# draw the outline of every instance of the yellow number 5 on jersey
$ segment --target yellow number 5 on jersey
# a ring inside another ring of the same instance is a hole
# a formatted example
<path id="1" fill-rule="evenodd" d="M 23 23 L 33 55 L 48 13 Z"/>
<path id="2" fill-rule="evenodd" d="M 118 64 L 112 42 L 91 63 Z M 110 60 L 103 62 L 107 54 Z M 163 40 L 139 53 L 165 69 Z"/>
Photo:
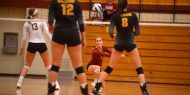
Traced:
<path id="1" fill-rule="evenodd" d="M 72 4 L 63 4 L 61 5 L 62 7 L 62 14 L 65 15 L 69 16 L 73 16 L 74 14 L 73 9 L 74 11 L 74 5 Z"/>
<path id="2" fill-rule="evenodd" d="M 128 27 L 128 18 L 122 18 L 122 27 Z"/>

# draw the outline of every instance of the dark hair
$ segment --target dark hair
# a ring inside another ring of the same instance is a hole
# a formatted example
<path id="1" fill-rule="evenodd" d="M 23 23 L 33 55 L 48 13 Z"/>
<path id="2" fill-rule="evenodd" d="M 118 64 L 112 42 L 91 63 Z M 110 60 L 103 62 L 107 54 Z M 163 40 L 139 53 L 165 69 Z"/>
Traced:
<path id="1" fill-rule="evenodd" d="M 28 12 L 28 15 L 31 16 L 34 14 L 35 10 L 35 8 L 30 8 Z"/>
<path id="2" fill-rule="evenodd" d="M 127 8 L 128 4 L 128 1 L 126 0 L 118 0 L 118 10 L 122 11 L 123 9 Z"/>
<path id="3" fill-rule="evenodd" d="M 38 14 L 34 12 L 38 9 L 34 8 L 30 8 L 28 11 L 28 15 L 27 19 L 31 19 L 35 16 Z"/>

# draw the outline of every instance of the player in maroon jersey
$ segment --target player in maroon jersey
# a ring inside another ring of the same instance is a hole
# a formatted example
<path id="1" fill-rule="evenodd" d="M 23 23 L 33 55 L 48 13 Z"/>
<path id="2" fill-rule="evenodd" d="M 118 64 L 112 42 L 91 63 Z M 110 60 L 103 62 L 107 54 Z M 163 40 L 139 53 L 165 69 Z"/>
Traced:
<path id="1" fill-rule="evenodd" d="M 101 37 L 98 37 L 94 40 L 96 41 L 96 45 L 94 49 L 92 51 L 92 56 L 90 61 L 87 66 L 87 69 L 89 73 L 93 73 L 94 75 L 94 82 L 91 84 L 93 87 L 99 78 L 101 69 L 102 63 L 104 57 L 110 57 L 112 52 L 110 49 L 104 46 L 103 47 L 103 42 Z M 125 57 L 125 55 L 123 54 L 120 56 Z"/>
<path id="2" fill-rule="evenodd" d="M 109 1 L 105 4 L 103 14 L 103 21 L 110 20 L 111 16 L 114 14 L 116 9 L 112 1 L 113 0 L 107 0 Z"/>

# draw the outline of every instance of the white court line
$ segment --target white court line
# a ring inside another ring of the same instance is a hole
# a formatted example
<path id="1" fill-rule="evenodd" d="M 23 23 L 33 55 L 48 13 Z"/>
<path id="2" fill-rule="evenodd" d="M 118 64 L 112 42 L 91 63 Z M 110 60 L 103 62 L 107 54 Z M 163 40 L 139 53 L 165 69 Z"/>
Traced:
<path id="1" fill-rule="evenodd" d="M 167 23 L 140 23 L 141 26 L 168 26 L 183 27 L 190 27 L 190 24 L 177 24 L 173 23 L 175 24 Z M 42 21 L 47 22 L 47 20 L 43 20 L 39 19 L 38 20 L 26 19 L 12 18 L 0 18 L 0 20 L 9 21 L 24 21 L 22 22 L 29 21 Z M 84 21 L 85 24 L 89 24 L 100 25 L 109 25 L 110 23 L 111 22 L 107 22 L 95 21 Z"/>

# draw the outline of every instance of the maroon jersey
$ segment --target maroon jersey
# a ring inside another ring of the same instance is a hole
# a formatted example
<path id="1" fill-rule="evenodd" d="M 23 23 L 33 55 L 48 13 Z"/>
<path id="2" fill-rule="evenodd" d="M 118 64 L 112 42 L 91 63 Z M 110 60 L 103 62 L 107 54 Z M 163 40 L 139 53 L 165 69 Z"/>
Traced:
<path id="1" fill-rule="evenodd" d="M 102 51 L 101 51 L 96 48 L 94 48 L 92 52 L 92 56 L 90 61 L 89 64 L 92 65 L 97 65 L 102 66 L 102 61 L 104 56 L 109 57 L 111 56 L 111 50 L 110 50 L 106 47 L 103 46 L 102 49 Z"/>
<path id="2" fill-rule="evenodd" d="M 113 13 L 116 8 L 115 7 L 113 3 L 109 3 L 109 2 L 104 5 L 105 11 L 106 9 L 109 13 Z"/>

